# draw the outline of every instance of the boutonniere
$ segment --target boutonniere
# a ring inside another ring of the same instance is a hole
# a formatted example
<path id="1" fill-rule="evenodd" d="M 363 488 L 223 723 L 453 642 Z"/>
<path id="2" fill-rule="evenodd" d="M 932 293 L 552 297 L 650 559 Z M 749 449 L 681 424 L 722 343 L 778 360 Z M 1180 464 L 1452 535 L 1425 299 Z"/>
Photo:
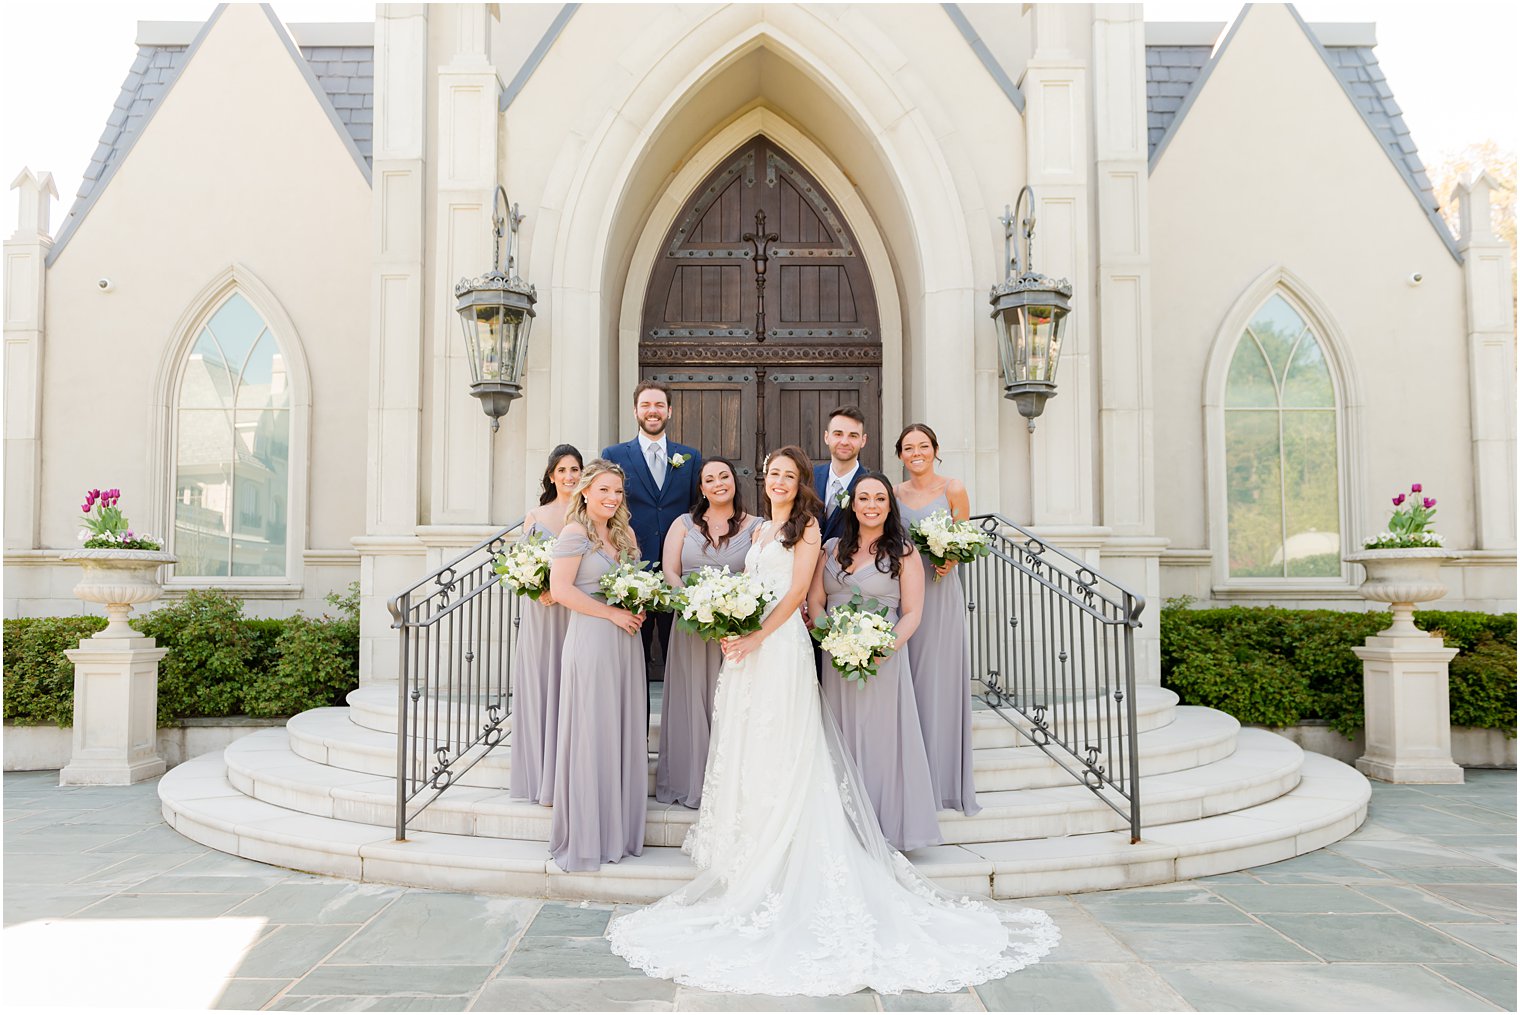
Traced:
<path id="1" fill-rule="evenodd" d="M 669 457 L 669 462 L 673 468 L 679 468 L 685 465 L 691 458 L 690 454 L 681 453 L 677 453 Z"/>
<path id="2" fill-rule="evenodd" d="M 851 503 L 853 494 L 848 488 L 841 490 L 835 497 L 835 508 L 842 509 L 846 507 Z"/>

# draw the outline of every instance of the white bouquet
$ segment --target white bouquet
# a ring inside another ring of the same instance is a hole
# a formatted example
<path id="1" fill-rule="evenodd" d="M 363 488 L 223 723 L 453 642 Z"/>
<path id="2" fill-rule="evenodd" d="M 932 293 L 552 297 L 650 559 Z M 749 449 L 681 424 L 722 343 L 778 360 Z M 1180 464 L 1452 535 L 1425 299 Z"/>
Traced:
<path id="1" fill-rule="evenodd" d="M 672 606 L 673 592 L 660 575 L 648 570 L 649 562 L 645 561 L 623 562 L 600 578 L 600 587 L 606 601 L 611 605 L 623 608 L 635 613 L 668 611 Z"/>
<path id="2" fill-rule="evenodd" d="M 937 511 L 910 526 L 910 534 L 916 547 L 938 568 L 948 562 L 968 563 L 990 553 L 990 539 L 986 533 L 969 520 L 956 522 L 947 511 Z"/>
<path id="3" fill-rule="evenodd" d="M 891 654 L 895 647 L 895 633 L 893 625 L 887 618 L 887 610 L 874 599 L 866 600 L 857 592 L 849 602 L 834 608 L 817 621 L 811 632 L 812 636 L 830 656 L 835 667 L 846 680 L 856 680 L 862 683 L 877 673 L 879 659 Z"/>
<path id="4" fill-rule="evenodd" d="M 495 557 L 494 570 L 514 593 L 538 600 L 549 587 L 549 574 L 555 538 L 536 531 L 526 539 L 520 540 Z"/>
<path id="5" fill-rule="evenodd" d="M 675 594 L 676 622 L 681 629 L 709 641 L 748 634 L 760 628 L 766 606 L 776 598 L 775 593 L 749 574 L 731 572 L 728 568 L 704 567 L 686 578 L 684 588 Z"/>

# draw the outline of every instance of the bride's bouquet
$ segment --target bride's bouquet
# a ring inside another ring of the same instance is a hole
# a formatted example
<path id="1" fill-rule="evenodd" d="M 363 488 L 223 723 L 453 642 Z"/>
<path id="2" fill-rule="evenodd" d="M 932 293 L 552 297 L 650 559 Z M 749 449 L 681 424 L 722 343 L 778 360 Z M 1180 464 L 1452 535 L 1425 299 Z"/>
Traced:
<path id="1" fill-rule="evenodd" d="M 990 553 L 990 537 L 970 520 L 955 522 L 949 512 L 940 510 L 911 525 L 910 534 L 916 547 L 938 568 L 948 562 L 969 563 Z M 938 581 L 940 576 L 936 574 L 934 579 Z"/>
<path id="2" fill-rule="evenodd" d="M 548 588 L 550 566 L 555 538 L 540 532 L 534 532 L 531 536 L 514 544 L 496 556 L 493 566 L 495 572 L 513 592 L 537 601 Z"/>
<path id="3" fill-rule="evenodd" d="M 846 680 L 856 680 L 862 683 L 877 673 L 879 659 L 893 653 L 895 644 L 894 626 L 887 618 L 887 610 L 874 599 L 866 600 L 857 592 L 850 601 L 829 611 L 817 621 L 811 632 L 812 636 L 830 656 L 835 667 Z"/>
<path id="4" fill-rule="evenodd" d="M 672 606 L 673 592 L 661 576 L 649 570 L 649 562 L 645 561 L 623 562 L 602 576 L 600 580 L 600 587 L 606 601 L 610 604 L 636 613 L 668 611 Z"/>
<path id="5" fill-rule="evenodd" d="M 775 593 L 754 577 L 741 572 L 735 573 L 726 568 L 703 567 L 685 579 L 684 588 L 675 594 L 676 623 L 684 631 L 709 641 L 752 633 L 760 628 L 766 606 L 776 599 Z"/>

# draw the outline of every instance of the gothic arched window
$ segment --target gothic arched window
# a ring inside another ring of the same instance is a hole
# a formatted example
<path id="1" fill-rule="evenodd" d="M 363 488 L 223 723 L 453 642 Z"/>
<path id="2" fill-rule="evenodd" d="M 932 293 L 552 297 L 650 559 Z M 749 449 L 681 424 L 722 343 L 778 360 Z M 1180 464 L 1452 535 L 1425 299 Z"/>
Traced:
<path id="1" fill-rule="evenodd" d="M 286 356 L 265 321 L 242 294 L 234 290 L 203 324 L 192 343 L 180 377 L 175 405 L 173 536 L 171 548 L 178 558 L 174 573 L 179 577 L 285 578 L 288 570 L 287 536 L 291 481 L 291 392 Z"/>
<path id="2" fill-rule="evenodd" d="M 1228 369 L 1224 402 L 1224 439 L 1228 542 L 1228 574 L 1229 578 L 1338 579 L 1342 577 L 1340 462 L 1336 387 L 1322 342 L 1304 316 L 1278 291 L 1255 313 L 1239 339 Z"/>

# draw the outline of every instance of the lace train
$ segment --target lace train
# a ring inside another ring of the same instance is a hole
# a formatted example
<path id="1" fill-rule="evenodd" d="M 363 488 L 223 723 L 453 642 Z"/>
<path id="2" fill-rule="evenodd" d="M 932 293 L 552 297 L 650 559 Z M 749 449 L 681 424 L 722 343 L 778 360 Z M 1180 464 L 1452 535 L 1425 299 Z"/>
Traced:
<path id="1" fill-rule="evenodd" d="M 956 897 L 936 887 L 882 839 L 863 788 L 818 690 L 810 644 L 801 620 L 793 618 L 740 665 L 725 666 L 718 683 L 711 748 L 699 818 L 683 846 L 700 871 L 689 884 L 650 906 L 613 920 L 607 932 L 613 951 L 634 967 L 654 976 L 709 990 L 780 995 L 834 995 L 870 988 L 881 993 L 957 991 L 1036 963 L 1058 943 L 1059 932 L 1046 914 L 967 896 Z M 750 570 L 783 582 L 790 574 L 791 553 L 773 542 L 751 551 Z"/>

